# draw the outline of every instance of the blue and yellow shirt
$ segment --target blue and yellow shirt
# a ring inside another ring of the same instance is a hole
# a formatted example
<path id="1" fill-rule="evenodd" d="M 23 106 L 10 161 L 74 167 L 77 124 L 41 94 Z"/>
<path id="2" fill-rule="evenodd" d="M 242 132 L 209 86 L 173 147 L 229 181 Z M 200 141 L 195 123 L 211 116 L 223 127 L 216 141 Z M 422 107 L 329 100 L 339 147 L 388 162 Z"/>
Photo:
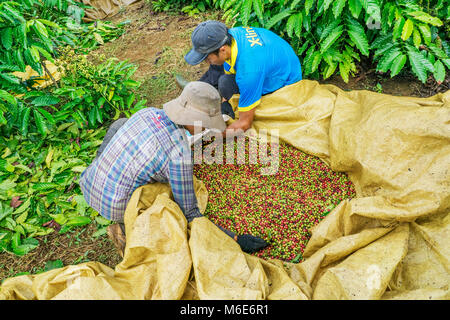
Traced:
<path id="1" fill-rule="evenodd" d="M 248 111 L 260 104 L 261 96 L 275 91 L 285 86 L 300 81 L 302 78 L 300 62 L 293 49 L 286 41 L 271 31 L 262 28 L 246 27 L 237 27 L 229 29 L 229 33 L 233 36 L 231 47 L 231 58 L 224 63 L 224 69 L 226 74 L 235 74 L 240 93 L 239 103 L 238 107 L 240 111 Z"/>

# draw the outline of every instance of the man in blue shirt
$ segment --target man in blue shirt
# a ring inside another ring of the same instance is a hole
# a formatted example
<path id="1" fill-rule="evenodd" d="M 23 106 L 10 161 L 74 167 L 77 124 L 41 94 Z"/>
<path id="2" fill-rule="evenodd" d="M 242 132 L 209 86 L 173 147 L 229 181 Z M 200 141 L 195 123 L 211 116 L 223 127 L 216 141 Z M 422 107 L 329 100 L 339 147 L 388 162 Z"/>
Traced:
<path id="1" fill-rule="evenodd" d="M 108 131 L 95 159 L 81 175 L 79 185 L 88 204 L 102 216 L 119 223 L 110 227 L 108 233 L 122 254 L 125 244 L 123 221 L 125 210 L 134 190 L 143 185 L 156 182 L 170 183 L 174 199 L 184 214 L 188 222 L 202 215 L 199 210 L 193 184 L 193 166 L 191 156 L 191 149 L 187 141 L 185 129 L 194 134 L 194 125 L 200 122 L 202 127 L 216 129 L 222 132 L 226 127 L 220 109 L 220 95 L 215 88 L 204 82 L 189 82 L 179 97 L 163 105 L 163 110 L 155 108 L 146 108 L 139 111 L 128 119 L 121 119 L 113 123 Z M 242 249 L 247 252 L 257 251 L 267 245 L 264 240 L 250 235 L 237 235 L 230 231 L 219 227 L 223 231 L 239 243 Z"/>
<path id="2" fill-rule="evenodd" d="M 210 70 L 199 80 L 207 82 L 217 87 L 222 97 L 222 112 L 228 114 L 234 118 L 234 114 L 228 101 L 236 92 L 240 94 L 238 107 L 239 113 L 239 120 L 230 125 L 224 133 L 225 135 L 239 129 L 244 131 L 250 128 L 254 118 L 255 107 L 259 105 L 261 96 L 275 91 L 283 87 L 297 82 L 302 79 L 300 62 L 291 46 L 283 39 L 268 29 L 249 27 L 239 27 L 228 29 L 223 23 L 211 20 L 199 24 L 193 32 L 191 38 L 193 46 L 192 50 L 185 55 L 185 59 L 190 65 L 195 65 L 205 60 L 210 64 Z M 223 74 L 220 70 L 218 66 L 223 66 Z"/>

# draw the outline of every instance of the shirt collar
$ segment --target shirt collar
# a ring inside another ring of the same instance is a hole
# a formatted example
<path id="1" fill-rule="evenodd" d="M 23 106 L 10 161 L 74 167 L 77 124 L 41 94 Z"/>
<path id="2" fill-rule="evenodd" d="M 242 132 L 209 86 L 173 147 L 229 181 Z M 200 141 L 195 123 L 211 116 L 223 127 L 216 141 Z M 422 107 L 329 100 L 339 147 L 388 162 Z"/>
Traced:
<path id="1" fill-rule="evenodd" d="M 234 38 L 232 38 L 231 47 L 231 58 L 225 61 L 228 64 L 229 68 L 228 72 L 232 73 L 236 73 L 235 69 L 234 69 L 238 52 L 238 49 L 237 44 Z"/>

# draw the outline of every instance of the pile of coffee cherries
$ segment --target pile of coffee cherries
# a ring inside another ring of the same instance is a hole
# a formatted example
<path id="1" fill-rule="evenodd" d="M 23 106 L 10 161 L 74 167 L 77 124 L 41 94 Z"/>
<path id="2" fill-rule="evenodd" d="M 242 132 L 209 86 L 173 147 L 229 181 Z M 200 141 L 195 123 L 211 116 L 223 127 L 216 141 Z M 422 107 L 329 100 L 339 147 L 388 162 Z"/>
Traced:
<path id="1" fill-rule="evenodd" d="M 266 259 L 273 258 L 296 263 L 303 260 L 303 251 L 311 235 L 309 229 L 317 224 L 337 205 L 342 201 L 356 196 L 354 186 L 345 173 L 334 172 L 322 161 L 317 157 L 307 154 L 284 142 L 261 142 L 256 150 L 250 139 L 246 138 L 244 143 L 235 139 L 233 143 L 223 144 L 223 160 L 213 164 L 210 159 L 197 153 L 194 169 L 194 175 L 205 183 L 209 196 L 205 216 L 215 223 L 238 234 L 250 234 L 264 239 L 271 244 L 253 255 Z M 210 143 L 200 146 L 209 156 L 218 151 Z M 266 150 L 266 156 L 262 157 L 259 150 Z"/>

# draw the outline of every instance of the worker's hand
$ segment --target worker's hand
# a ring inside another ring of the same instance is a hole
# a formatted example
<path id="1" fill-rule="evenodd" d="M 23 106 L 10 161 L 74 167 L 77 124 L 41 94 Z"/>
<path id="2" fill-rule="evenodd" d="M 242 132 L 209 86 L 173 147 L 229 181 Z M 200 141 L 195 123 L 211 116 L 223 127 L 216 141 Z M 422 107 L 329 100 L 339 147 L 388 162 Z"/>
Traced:
<path id="1" fill-rule="evenodd" d="M 243 251 L 247 253 L 252 253 L 260 250 L 268 245 L 268 244 L 265 240 L 258 237 L 253 236 L 249 234 L 245 234 L 243 235 L 238 235 L 236 240 L 237 242 L 240 246 Z"/>

